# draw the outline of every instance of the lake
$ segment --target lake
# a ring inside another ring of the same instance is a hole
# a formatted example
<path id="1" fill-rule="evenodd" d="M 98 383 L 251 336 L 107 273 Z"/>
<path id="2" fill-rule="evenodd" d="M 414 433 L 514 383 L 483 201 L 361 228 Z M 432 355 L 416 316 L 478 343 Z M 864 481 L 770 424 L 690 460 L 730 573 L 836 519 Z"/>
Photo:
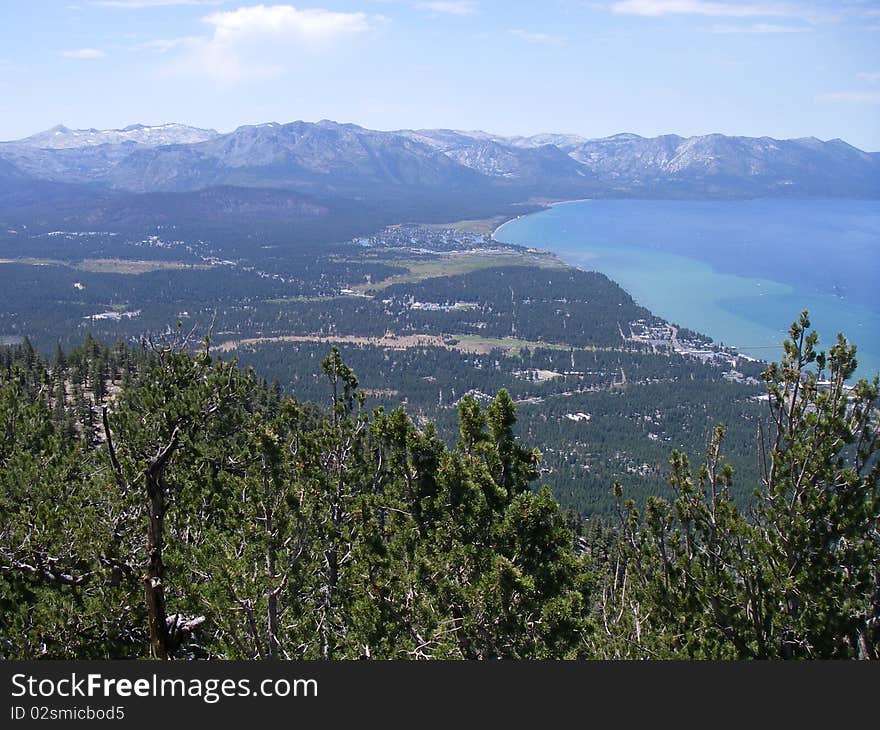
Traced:
<path id="1" fill-rule="evenodd" d="M 803 309 L 809 309 L 813 326 L 820 333 L 820 346 L 830 346 L 839 331 L 858 347 L 859 375 L 867 377 L 880 371 L 880 201 L 793 199 L 762 199 L 744 201 L 591 200 L 565 203 L 503 224 L 494 235 L 501 241 L 550 250 L 572 265 L 606 274 L 655 314 L 677 324 L 709 335 L 717 342 L 736 346 L 741 352 L 767 360 L 779 360 L 788 327 Z"/>

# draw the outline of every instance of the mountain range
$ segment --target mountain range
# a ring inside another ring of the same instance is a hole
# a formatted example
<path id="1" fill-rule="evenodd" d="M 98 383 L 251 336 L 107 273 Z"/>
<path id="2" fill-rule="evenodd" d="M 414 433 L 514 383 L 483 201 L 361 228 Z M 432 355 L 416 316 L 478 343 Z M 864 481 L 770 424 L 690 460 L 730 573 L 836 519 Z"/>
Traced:
<path id="1" fill-rule="evenodd" d="M 17 146 L 48 149 L 64 149 L 90 147 L 101 145 L 123 145 L 127 143 L 151 147 L 173 144 L 186 144 L 206 141 L 220 135 L 214 130 L 206 130 L 173 123 L 154 126 L 136 124 L 120 129 L 109 130 L 87 129 L 77 130 L 58 125 L 49 129 L 18 141 Z"/>
<path id="2" fill-rule="evenodd" d="M 308 196 L 364 200 L 424 198 L 434 195 L 513 201 L 530 199 L 596 196 L 719 198 L 782 196 L 880 197 L 880 153 L 866 153 L 841 140 L 749 138 L 715 134 L 685 138 L 673 134 L 650 138 L 628 133 L 597 139 L 555 134 L 515 137 L 440 129 L 381 131 L 325 120 L 313 124 L 301 121 L 244 126 L 226 134 L 179 124 L 135 125 L 116 130 L 73 130 L 61 125 L 21 140 L 0 143 L 0 205 L 25 198 L 35 201 L 50 187 L 57 196 L 66 190 L 75 196 L 162 193 L 188 193 L 224 187 L 228 200 L 232 190 L 268 189 Z M 260 210 L 271 197 L 263 196 Z"/>

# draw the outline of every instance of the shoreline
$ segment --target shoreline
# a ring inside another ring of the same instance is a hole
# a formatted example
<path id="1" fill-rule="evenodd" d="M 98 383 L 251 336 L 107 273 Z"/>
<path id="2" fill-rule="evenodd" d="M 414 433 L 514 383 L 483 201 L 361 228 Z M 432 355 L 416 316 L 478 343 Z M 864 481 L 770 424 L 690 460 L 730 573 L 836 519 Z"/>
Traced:
<path id="1" fill-rule="evenodd" d="M 499 243 L 506 243 L 502 241 L 497 241 L 496 236 L 500 230 L 509 224 L 527 216 L 536 214 L 557 206 L 573 203 L 586 202 L 592 202 L 595 198 L 582 198 L 578 199 L 567 199 L 540 204 L 543 206 L 542 210 L 529 213 L 524 213 L 508 219 L 504 221 L 495 228 L 491 235 L 491 239 Z"/>
<path id="2" fill-rule="evenodd" d="M 521 214 L 503 222 L 494 229 L 491 235 L 491 240 L 497 243 L 505 243 L 502 241 L 498 241 L 496 237 L 499 231 L 500 231 L 506 226 L 511 223 L 519 220 L 529 214 Z"/>
<path id="3" fill-rule="evenodd" d="M 542 210 L 518 215 L 505 221 L 494 230 L 491 236 L 491 241 L 504 245 L 521 245 L 498 240 L 496 236 L 501 229 L 508 225 L 528 216 L 537 214 L 558 206 L 574 203 L 593 202 L 593 198 L 574 199 L 557 201 L 544 204 Z M 707 338 L 711 343 L 707 348 L 714 353 L 712 357 L 731 356 L 735 358 L 741 357 L 747 360 L 758 362 L 768 362 L 752 355 L 748 355 L 740 351 L 736 345 L 721 345 L 713 338 L 704 333 L 695 331 L 699 336 Z M 582 271 L 591 270 L 567 260 L 557 251 L 550 249 L 538 249 L 532 246 L 527 250 L 537 250 L 551 255 L 566 266 Z M 692 348 L 679 346 L 677 340 L 673 336 L 671 343 L 673 351 L 679 354 L 693 354 Z M 650 311 L 653 316 L 659 316 L 671 327 L 676 330 L 683 326 L 658 315 L 645 304 L 640 304 Z M 619 282 L 608 274 L 603 274 L 606 276 L 638 303 L 633 294 Z"/>
<path id="4" fill-rule="evenodd" d="M 739 355 L 766 362 L 774 359 L 768 351 L 772 348 L 778 352 L 785 334 L 781 329 L 778 340 L 764 342 L 762 332 L 752 338 L 744 331 L 739 332 L 743 339 L 733 336 L 733 332 L 727 332 L 726 336 L 704 322 L 695 322 L 687 317 L 668 312 L 664 315 L 656 310 L 665 308 L 654 301 L 653 306 L 645 301 L 643 296 L 636 298 L 630 286 L 625 285 L 618 276 L 599 268 L 587 266 L 560 251 L 560 245 L 564 250 L 565 246 L 557 241 L 555 246 L 546 242 L 541 244 L 505 241 L 502 237 L 504 227 L 525 217 L 559 205 L 575 202 L 587 202 L 594 199 L 579 199 L 552 202 L 544 204 L 541 210 L 516 216 L 499 225 L 492 234 L 492 238 L 499 243 L 530 246 L 551 254 L 568 266 L 584 270 L 592 269 L 601 271 L 643 306 L 659 317 L 710 337 L 714 343 L 724 342 L 725 348 L 733 347 Z M 878 357 L 875 351 L 867 349 L 868 345 L 860 341 L 859 334 L 862 322 L 850 323 L 847 316 L 847 334 L 849 341 L 859 347 L 861 358 L 855 378 L 872 377 L 878 370 Z M 824 301 L 814 301 L 815 295 L 810 297 L 810 307 L 811 319 L 822 327 L 823 343 L 825 349 L 832 344 L 835 326 L 829 326 L 828 322 L 835 323 L 842 314 L 833 310 L 829 311 Z M 722 313 L 742 321 L 736 325 L 737 331 L 747 322 L 758 330 L 772 328 L 767 324 L 749 320 L 747 315 L 728 310 Z M 714 268 L 709 262 L 689 257 L 696 263 Z M 736 276 L 718 271 L 713 271 L 717 277 Z M 836 328 L 844 327 L 842 318 Z M 717 301 L 713 306 L 723 308 Z M 870 313 L 872 320 L 877 315 Z M 825 319 L 824 326 L 819 323 Z"/>

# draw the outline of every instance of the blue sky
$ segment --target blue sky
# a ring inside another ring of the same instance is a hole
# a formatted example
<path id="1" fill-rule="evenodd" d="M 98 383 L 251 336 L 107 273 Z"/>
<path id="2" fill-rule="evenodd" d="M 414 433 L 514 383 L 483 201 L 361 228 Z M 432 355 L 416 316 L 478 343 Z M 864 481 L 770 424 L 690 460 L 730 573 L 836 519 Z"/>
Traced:
<path id="1" fill-rule="evenodd" d="M 243 124 L 328 118 L 378 129 L 441 127 L 485 130 L 502 134 L 569 132 L 595 137 L 627 131 L 645 135 L 722 133 L 756 136 L 841 138 L 865 150 L 880 150 L 880 0 L 817 2 L 698 0 L 640 0 L 509 2 L 490 0 L 368 0 L 360 2 L 251 3 L 241 0 L 4 0 L 0 32 L 0 139 L 15 139 L 55 125 L 104 128 L 175 121 L 227 131 Z"/>

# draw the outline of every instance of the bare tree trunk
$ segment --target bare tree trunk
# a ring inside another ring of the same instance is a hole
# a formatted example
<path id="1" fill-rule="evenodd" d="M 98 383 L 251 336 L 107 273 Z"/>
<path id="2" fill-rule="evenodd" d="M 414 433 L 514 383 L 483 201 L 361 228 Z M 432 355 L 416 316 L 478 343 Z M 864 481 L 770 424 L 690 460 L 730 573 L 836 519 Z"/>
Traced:
<path id="1" fill-rule="evenodd" d="M 162 659 L 170 658 L 163 582 L 164 574 L 164 565 L 162 556 L 164 515 L 166 509 L 163 486 L 148 477 L 148 508 L 147 551 L 148 559 L 146 572 L 143 578 L 150 636 L 150 653 L 153 658 Z"/>
<path id="2" fill-rule="evenodd" d="M 278 598 L 276 590 L 272 590 L 269 594 L 268 599 L 268 659 L 277 659 L 279 656 L 279 651 L 280 647 L 278 637 Z"/>
<path id="3" fill-rule="evenodd" d="M 277 659 L 279 654 L 278 597 L 280 586 L 275 586 L 268 592 L 267 603 L 267 653 L 269 659 Z M 268 541 L 266 557 L 266 566 L 269 581 L 278 580 L 277 571 L 277 554 L 275 529 L 272 509 L 267 506 L 264 510 L 265 526 Z M 266 465 L 264 460 L 263 473 L 264 498 L 267 502 L 271 498 L 269 492 L 269 480 L 265 477 Z"/>
<path id="4" fill-rule="evenodd" d="M 176 427 L 170 441 L 150 462 L 146 471 L 148 521 L 147 536 L 147 565 L 143 581 L 144 585 L 150 637 L 150 655 L 158 659 L 168 659 L 173 658 L 175 647 L 171 646 L 164 593 L 164 564 L 162 555 L 164 546 L 164 518 L 167 508 L 164 478 L 164 473 L 170 458 L 179 445 L 178 429 Z"/>
<path id="5" fill-rule="evenodd" d="M 335 594 L 338 583 L 338 551 L 335 546 L 325 552 L 326 576 L 324 603 L 324 620 L 322 624 L 322 657 L 328 660 L 332 658 L 333 649 L 331 645 L 333 630 L 331 623 L 334 610 L 334 602 Z"/>

